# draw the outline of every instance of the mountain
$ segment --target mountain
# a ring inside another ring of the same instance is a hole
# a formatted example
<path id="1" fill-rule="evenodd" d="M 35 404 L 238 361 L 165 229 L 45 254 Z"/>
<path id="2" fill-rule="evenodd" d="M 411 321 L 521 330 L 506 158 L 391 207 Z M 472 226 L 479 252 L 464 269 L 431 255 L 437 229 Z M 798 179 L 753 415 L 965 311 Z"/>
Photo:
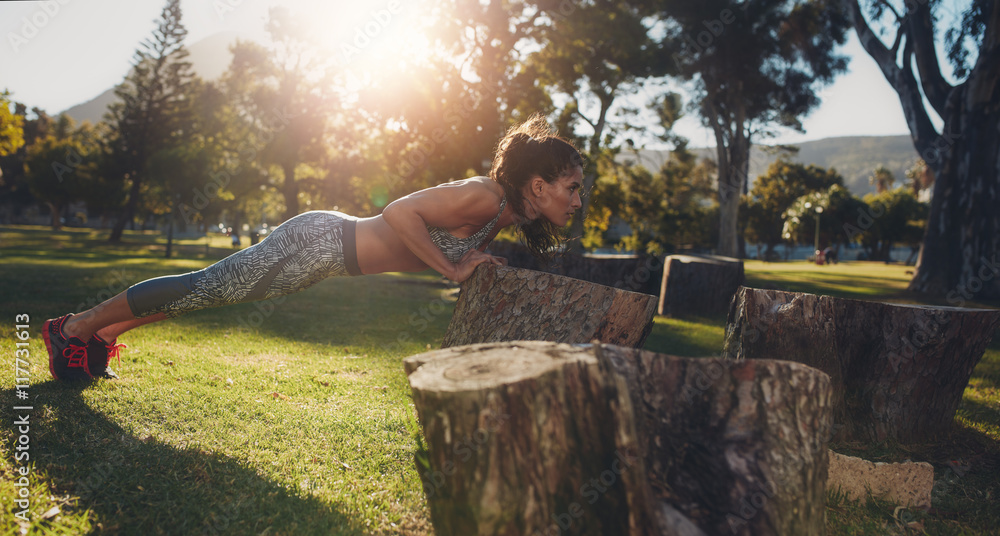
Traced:
<path id="1" fill-rule="evenodd" d="M 844 177 L 845 186 L 855 195 L 860 196 L 875 191 L 868 178 L 878 165 L 883 165 L 891 170 L 898 185 L 906 182 L 905 173 L 919 158 L 908 135 L 893 136 L 853 136 L 829 138 L 798 144 L 799 152 L 786 158 L 792 161 L 834 169 Z M 765 172 L 770 164 L 779 157 L 766 147 L 753 146 L 749 174 L 751 187 L 754 179 Z M 637 156 L 625 155 L 619 159 L 624 162 L 639 163 L 652 170 L 658 169 L 669 157 L 669 152 L 664 150 L 640 150 Z M 690 149 L 697 155 L 714 161 L 716 157 L 715 147 Z"/>
<path id="2" fill-rule="evenodd" d="M 192 65 L 194 72 L 203 79 L 209 81 L 217 80 L 227 69 L 232 59 L 232 54 L 228 48 L 241 36 L 236 32 L 224 32 L 214 34 L 187 47 L 189 52 L 188 60 Z M 110 88 L 89 101 L 76 105 L 62 112 L 74 118 L 77 122 L 88 121 L 95 123 L 102 119 L 110 104 L 115 101 L 114 88 Z"/>

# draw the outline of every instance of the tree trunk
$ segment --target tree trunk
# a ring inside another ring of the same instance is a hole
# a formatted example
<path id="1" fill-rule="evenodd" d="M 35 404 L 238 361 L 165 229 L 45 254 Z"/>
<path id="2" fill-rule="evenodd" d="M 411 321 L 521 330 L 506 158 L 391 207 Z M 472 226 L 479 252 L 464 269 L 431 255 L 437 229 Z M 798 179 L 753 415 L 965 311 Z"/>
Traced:
<path id="1" fill-rule="evenodd" d="M 941 73 L 935 43 L 934 15 L 928 2 L 906 2 L 906 11 L 896 31 L 906 37 L 889 49 L 867 23 L 858 0 L 845 3 L 862 45 L 875 61 L 898 96 L 915 148 L 936 176 L 923 246 L 909 290 L 947 298 L 949 304 L 961 306 L 970 298 L 1000 300 L 1000 185 L 1000 133 L 995 126 L 1000 123 L 1000 109 L 996 105 L 1000 82 L 1000 2 L 992 1 L 992 8 L 984 8 L 987 15 L 976 60 L 964 81 L 955 86 L 950 85 Z M 928 110 L 934 110 L 943 120 L 941 133 L 935 129 Z M 903 46 L 902 54 L 897 47 L 901 41 Z"/>
<path id="2" fill-rule="evenodd" d="M 53 230 L 60 230 L 62 226 L 60 219 L 62 211 L 62 207 L 52 202 L 46 202 L 50 210 L 50 223 Z"/>
<path id="3" fill-rule="evenodd" d="M 676 317 L 690 315 L 720 315 L 726 312 L 734 295 L 744 280 L 744 263 L 733 257 L 672 255 L 665 258 L 658 310 L 658 314 Z"/>
<path id="4" fill-rule="evenodd" d="M 462 285 L 460 296 L 441 347 L 448 347 L 483 342 L 523 340 L 545 340 L 570 343 L 586 343 L 595 340 L 624 346 L 641 347 L 651 330 L 656 304 L 655 296 L 626 291 L 557 275 L 523 269 L 482 264 Z"/>
<path id="5" fill-rule="evenodd" d="M 175 218 L 174 216 L 176 207 L 176 203 L 171 206 L 171 210 L 168 216 L 168 227 L 167 242 L 165 254 L 165 258 L 169 259 L 172 255 L 173 244 L 174 228 Z"/>
<path id="6" fill-rule="evenodd" d="M 284 215 L 284 220 L 286 221 L 299 214 L 300 208 L 298 198 L 299 190 L 298 185 L 295 179 L 295 162 L 284 162 L 282 166 L 284 181 L 281 189 L 283 196 L 286 208 Z"/>
<path id="7" fill-rule="evenodd" d="M 738 235 L 738 215 L 740 199 L 747 182 L 751 144 L 745 130 L 745 107 L 741 101 L 727 103 L 737 112 L 733 117 L 723 116 L 714 105 L 709 104 L 709 113 L 717 144 L 719 205 L 720 219 L 719 239 L 715 254 L 730 257 L 741 257 Z M 710 94 L 708 102 L 712 99 Z"/>
<path id="8" fill-rule="evenodd" d="M 797 363 L 774 361 L 733 362 L 714 358 L 681 358 L 607 345 L 572 345 L 532 341 L 470 345 L 440 350 L 407 358 L 405 363 L 428 450 L 417 461 L 437 535 L 495 534 L 500 535 L 579 534 L 592 535 L 823 534 L 825 527 L 826 441 L 831 425 L 829 377 Z"/>
<path id="9" fill-rule="evenodd" d="M 109 238 L 109 242 L 114 243 L 120 243 L 125 226 L 134 219 L 140 193 L 141 181 L 138 174 L 132 173 L 132 183 L 130 189 L 129 197 L 123 212 L 122 212 L 112 228 Z"/>
<path id="10" fill-rule="evenodd" d="M 951 431 L 955 413 L 973 370 L 1000 324 L 1000 310 L 901 305 L 845 299 L 782 291 L 741 288 L 732 303 L 727 324 L 723 356 L 734 359 L 779 358 L 804 363 L 830 374 L 834 389 L 834 417 L 838 440 L 882 441 L 889 438 L 906 443 L 926 442 Z"/>
<path id="11" fill-rule="evenodd" d="M 970 90 L 944 127 L 946 133 L 956 132 L 948 147 L 923 155 L 928 160 L 939 159 L 924 243 L 909 290 L 947 298 L 949 304 L 962 306 L 967 299 L 1000 300 L 1000 185 L 1000 161 L 994 156 L 1000 153 L 1000 132 L 996 127 L 1000 122 L 1000 113 L 995 102 L 999 84 L 1000 68 L 996 68 L 990 97 Z M 1000 56 L 992 60 L 1000 66 Z"/>

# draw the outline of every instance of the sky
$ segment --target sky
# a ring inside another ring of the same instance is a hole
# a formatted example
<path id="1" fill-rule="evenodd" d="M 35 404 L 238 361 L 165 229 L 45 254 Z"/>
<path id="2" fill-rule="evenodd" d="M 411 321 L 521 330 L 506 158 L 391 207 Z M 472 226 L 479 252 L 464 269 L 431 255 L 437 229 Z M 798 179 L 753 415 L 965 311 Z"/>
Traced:
<path id="1" fill-rule="evenodd" d="M 88 100 L 122 81 L 130 65 L 129 61 L 141 41 L 150 36 L 165 0 L 51 0 L 47 1 L 0 1 L 0 89 L 10 90 L 13 99 L 54 114 Z M 823 104 L 804 119 L 805 133 L 785 131 L 769 143 L 795 143 L 837 136 L 908 134 L 898 98 L 852 32 L 843 52 L 851 58 L 848 72 L 820 92 Z M 274 0 L 182 0 L 183 21 L 188 30 L 188 45 L 218 32 L 236 32 L 248 37 L 263 37 L 263 21 Z M 328 35 L 333 50 L 351 31 L 373 22 L 375 12 L 393 7 L 396 18 L 415 16 L 406 10 L 407 0 L 376 0 L 369 2 L 338 0 L 287 0 L 280 3 L 296 13 L 304 13 L 315 29 Z M 691 140 L 691 147 L 714 146 L 714 139 L 695 116 L 683 117 L 674 130 Z M 418 50 L 404 30 L 412 25 L 395 25 L 378 37 L 389 46 Z"/>

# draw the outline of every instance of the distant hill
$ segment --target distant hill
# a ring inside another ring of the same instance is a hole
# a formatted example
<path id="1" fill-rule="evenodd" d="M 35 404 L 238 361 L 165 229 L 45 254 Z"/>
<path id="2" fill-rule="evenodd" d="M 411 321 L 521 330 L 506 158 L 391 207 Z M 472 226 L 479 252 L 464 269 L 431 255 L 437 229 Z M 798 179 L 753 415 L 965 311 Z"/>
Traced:
<path id="1" fill-rule="evenodd" d="M 114 87 L 103 92 L 96 97 L 90 100 L 72 107 L 62 112 L 68 115 L 78 122 L 89 121 L 95 124 L 101 120 L 111 104 L 117 99 L 114 93 Z"/>
<path id="2" fill-rule="evenodd" d="M 192 67 L 195 73 L 205 80 L 216 80 L 225 72 L 232 60 L 232 54 L 228 48 L 241 36 L 235 32 L 222 32 L 208 37 L 188 46 L 189 55 L 188 60 L 192 63 Z M 109 105 L 115 101 L 114 88 L 110 88 L 89 101 L 76 105 L 62 112 L 70 116 L 78 122 L 88 121 L 95 123 L 101 120 L 108 109 Z"/>
<path id="3" fill-rule="evenodd" d="M 898 185 L 906 181 L 905 172 L 915 163 L 919 156 L 913 147 L 911 138 L 907 135 L 893 136 L 854 136 L 829 138 L 798 144 L 799 152 L 789 160 L 805 164 L 812 164 L 826 168 L 833 168 L 844 177 L 845 185 L 854 194 L 860 196 L 874 191 L 874 187 L 869 184 L 869 177 L 877 165 L 884 165 L 892 171 Z M 639 163 L 652 170 L 657 170 L 669 156 L 669 152 L 662 150 L 641 150 L 637 159 L 630 155 L 624 155 L 621 159 Z M 777 156 L 764 151 L 757 145 L 751 150 L 751 163 L 749 173 L 751 181 L 764 172 Z M 716 157 L 715 147 L 691 149 L 694 153 L 714 161 Z"/>

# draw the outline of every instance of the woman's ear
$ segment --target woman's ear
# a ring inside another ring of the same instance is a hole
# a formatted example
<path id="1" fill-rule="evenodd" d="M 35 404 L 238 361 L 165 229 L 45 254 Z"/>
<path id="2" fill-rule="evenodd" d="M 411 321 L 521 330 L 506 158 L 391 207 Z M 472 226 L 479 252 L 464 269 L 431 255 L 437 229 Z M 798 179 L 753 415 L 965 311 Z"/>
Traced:
<path id="1" fill-rule="evenodd" d="M 543 178 L 538 175 L 531 178 L 529 183 L 531 192 L 534 197 L 539 197 L 543 194 L 544 188 L 547 183 Z"/>

